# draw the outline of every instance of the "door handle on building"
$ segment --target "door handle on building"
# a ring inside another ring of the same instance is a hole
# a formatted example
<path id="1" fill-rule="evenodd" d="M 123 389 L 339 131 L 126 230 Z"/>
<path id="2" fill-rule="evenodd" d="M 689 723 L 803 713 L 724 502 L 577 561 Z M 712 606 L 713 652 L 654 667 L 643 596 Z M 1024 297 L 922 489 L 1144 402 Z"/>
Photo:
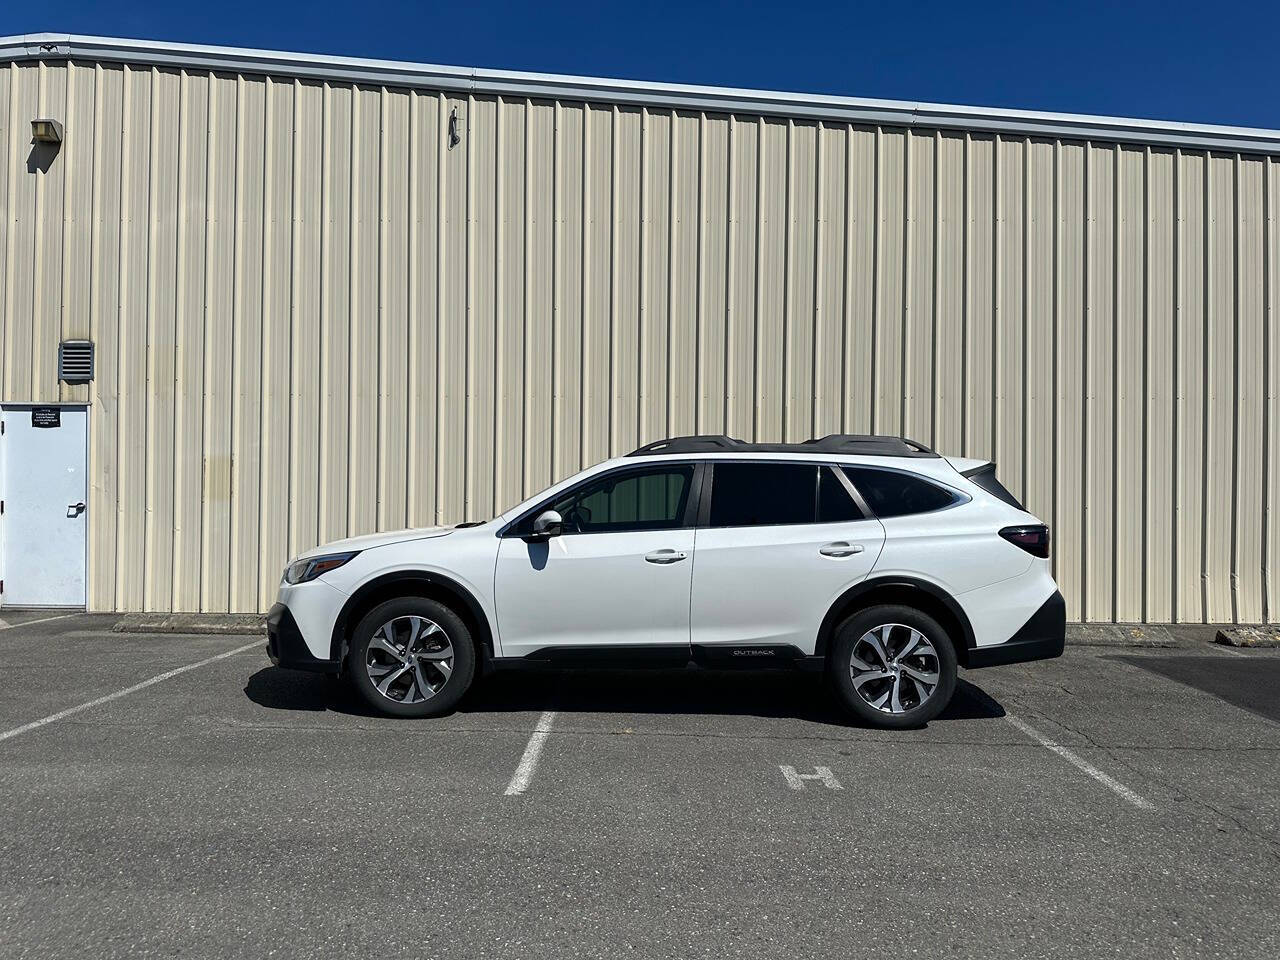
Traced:
<path id="1" fill-rule="evenodd" d="M 864 548 L 861 544 L 852 544 L 842 541 L 838 541 L 827 544 L 820 548 L 820 553 L 825 556 L 836 558 L 841 558 L 863 552 Z"/>
<path id="2" fill-rule="evenodd" d="M 669 564 L 678 562 L 686 559 L 687 554 L 670 549 L 662 549 L 646 554 L 644 558 L 647 562 L 658 564 Z"/>
<path id="3" fill-rule="evenodd" d="M 77 518 L 85 511 L 86 505 L 83 501 L 75 504 L 71 504 L 67 506 L 66 518 Z"/>

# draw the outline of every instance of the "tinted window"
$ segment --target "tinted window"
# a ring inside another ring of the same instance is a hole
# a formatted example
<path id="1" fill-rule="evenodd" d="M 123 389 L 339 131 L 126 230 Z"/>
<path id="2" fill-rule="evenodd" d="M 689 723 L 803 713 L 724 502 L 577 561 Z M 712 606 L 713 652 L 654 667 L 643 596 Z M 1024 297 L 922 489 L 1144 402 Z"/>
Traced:
<path id="1" fill-rule="evenodd" d="M 923 513 L 941 509 L 953 504 L 958 498 L 955 493 L 918 477 L 901 472 L 852 467 L 843 468 L 876 517 L 884 518 Z"/>
<path id="2" fill-rule="evenodd" d="M 814 523 L 818 467 L 804 464 L 738 463 L 721 463 L 714 466 L 710 514 L 710 527 L 727 527 Z"/>
<path id="3" fill-rule="evenodd" d="M 564 533 L 590 533 L 668 529 L 682 526 L 694 470 L 693 464 L 667 466 L 644 471 L 613 472 L 569 492 L 522 520 L 520 533 L 527 533 L 535 516 L 547 508 L 561 513 Z"/>
<path id="4" fill-rule="evenodd" d="M 836 523 L 863 519 L 863 515 L 841 480 L 832 468 L 823 467 L 820 474 L 818 497 L 818 521 L 825 523 Z"/>

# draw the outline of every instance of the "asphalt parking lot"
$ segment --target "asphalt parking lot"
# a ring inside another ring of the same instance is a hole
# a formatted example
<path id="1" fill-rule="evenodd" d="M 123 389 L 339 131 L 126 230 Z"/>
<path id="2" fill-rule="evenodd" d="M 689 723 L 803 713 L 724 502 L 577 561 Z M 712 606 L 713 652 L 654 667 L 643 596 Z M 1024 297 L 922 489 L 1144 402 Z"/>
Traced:
<path id="1" fill-rule="evenodd" d="M 0 957 L 733 957 L 962 956 L 1273 957 L 1280 953 L 1280 652 L 1222 650 L 1203 643 L 1167 649 L 1070 648 L 1061 660 L 967 673 L 952 707 L 926 729 L 894 734 L 857 727 L 838 713 L 814 677 L 792 673 L 596 672 L 495 675 L 451 717 L 413 722 L 371 716 L 333 680 L 271 668 L 258 637 L 110 634 L 110 620 L 86 615 L 43 621 L 33 615 L 0 627 Z"/>

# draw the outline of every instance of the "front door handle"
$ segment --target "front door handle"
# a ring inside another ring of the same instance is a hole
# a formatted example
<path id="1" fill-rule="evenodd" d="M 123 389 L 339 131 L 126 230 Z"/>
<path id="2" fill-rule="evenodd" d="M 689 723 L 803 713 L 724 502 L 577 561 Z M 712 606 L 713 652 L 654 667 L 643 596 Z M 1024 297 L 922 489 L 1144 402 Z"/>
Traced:
<path id="1" fill-rule="evenodd" d="M 644 559 L 648 562 L 656 564 L 672 564 L 686 559 L 687 555 L 685 552 L 681 552 L 670 549 L 663 549 L 651 552 L 645 555 Z"/>
<path id="2" fill-rule="evenodd" d="M 67 506 L 66 518 L 76 518 L 85 511 L 86 505 L 83 501 L 75 504 L 71 504 Z"/>
<path id="3" fill-rule="evenodd" d="M 864 546 L 860 544 L 853 544 L 843 541 L 838 541 L 827 544 L 820 548 L 820 553 L 825 556 L 836 558 L 841 558 L 863 552 Z"/>

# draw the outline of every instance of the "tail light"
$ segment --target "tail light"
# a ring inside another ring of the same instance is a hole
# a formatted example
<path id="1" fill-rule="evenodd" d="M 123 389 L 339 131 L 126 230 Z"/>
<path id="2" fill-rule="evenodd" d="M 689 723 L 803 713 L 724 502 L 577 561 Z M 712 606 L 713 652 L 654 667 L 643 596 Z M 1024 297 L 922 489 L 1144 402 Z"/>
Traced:
<path id="1" fill-rule="evenodd" d="M 1000 536 L 1034 556 L 1047 559 L 1050 555 L 1050 532 L 1048 527 L 1043 525 L 1033 525 L 1031 526 L 1013 526 L 1004 528 L 999 531 Z"/>

